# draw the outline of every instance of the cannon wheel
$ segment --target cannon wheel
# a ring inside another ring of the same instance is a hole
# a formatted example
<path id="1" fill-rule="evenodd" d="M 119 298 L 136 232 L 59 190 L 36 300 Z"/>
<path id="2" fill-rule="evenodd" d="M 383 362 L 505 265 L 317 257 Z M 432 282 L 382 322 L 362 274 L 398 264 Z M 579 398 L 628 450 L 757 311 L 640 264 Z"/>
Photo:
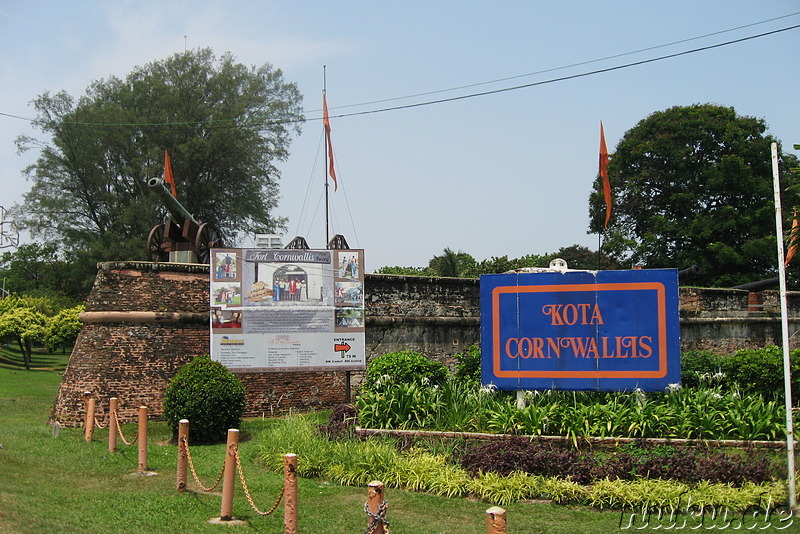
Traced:
<path id="1" fill-rule="evenodd" d="M 162 261 L 168 261 L 169 257 L 169 253 L 165 251 L 163 247 L 164 241 L 164 224 L 159 224 L 161 225 L 154 226 L 149 233 L 147 244 L 147 257 L 149 261 L 159 262 Z"/>
<path id="2" fill-rule="evenodd" d="M 198 258 L 200 264 L 210 264 L 210 249 L 224 247 L 220 233 L 216 227 L 209 223 L 201 223 L 198 228 L 194 250 Z"/>

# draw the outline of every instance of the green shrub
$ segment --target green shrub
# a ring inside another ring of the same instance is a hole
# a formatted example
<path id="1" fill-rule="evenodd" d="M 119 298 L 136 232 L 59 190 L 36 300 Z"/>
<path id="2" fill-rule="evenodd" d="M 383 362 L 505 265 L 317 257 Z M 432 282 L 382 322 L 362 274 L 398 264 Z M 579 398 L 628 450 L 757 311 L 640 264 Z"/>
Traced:
<path id="1" fill-rule="evenodd" d="M 239 428 L 246 403 L 244 387 L 241 381 L 219 362 L 213 361 L 207 356 L 200 356 L 183 366 L 170 382 L 165 393 L 163 406 L 165 418 L 175 433 L 181 419 L 189 420 L 189 438 L 191 444 L 213 443 L 225 440 L 228 429 Z"/>
<path id="2" fill-rule="evenodd" d="M 400 384 L 439 385 L 444 384 L 449 373 L 443 363 L 431 360 L 419 353 L 412 351 L 399 351 L 384 354 L 375 358 L 368 364 L 364 379 L 363 388 L 368 391 L 379 390 L 388 383 Z"/>
<path id="3" fill-rule="evenodd" d="M 703 383 L 711 383 L 715 377 L 719 376 L 721 369 L 721 356 L 710 351 L 702 350 L 693 350 L 681 353 L 681 379 L 683 387 L 696 387 Z"/>
<path id="4" fill-rule="evenodd" d="M 479 345 L 472 345 L 466 351 L 455 356 L 457 362 L 455 376 L 456 378 L 469 384 L 481 384 L 481 351 Z"/>
<path id="5" fill-rule="evenodd" d="M 739 387 L 745 393 L 759 393 L 768 398 L 772 397 L 776 392 L 783 392 L 784 388 L 782 366 L 782 349 L 775 346 L 756 349 L 743 349 L 721 359 L 722 370 L 728 382 Z"/>

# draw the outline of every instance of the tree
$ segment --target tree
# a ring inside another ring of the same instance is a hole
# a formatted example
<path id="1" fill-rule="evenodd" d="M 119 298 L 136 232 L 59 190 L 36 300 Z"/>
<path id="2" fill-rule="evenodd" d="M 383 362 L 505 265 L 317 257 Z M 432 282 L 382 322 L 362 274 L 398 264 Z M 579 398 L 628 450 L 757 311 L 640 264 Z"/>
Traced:
<path id="1" fill-rule="evenodd" d="M 73 345 L 77 338 L 82 328 L 82 324 L 79 318 L 80 314 L 85 310 L 85 305 L 79 305 L 74 307 L 63 309 L 57 314 L 47 320 L 45 334 L 43 340 L 46 346 L 52 351 L 61 346 L 63 352 L 68 347 Z"/>
<path id="2" fill-rule="evenodd" d="M 217 59 L 209 48 L 182 53 L 134 69 L 124 80 L 115 77 L 90 83 L 85 95 L 76 100 L 65 92 L 45 93 L 34 100 L 37 117 L 33 125 L 52 138 L 48 144 L 23 135 L 16 140 L 20 151 L 40 147 L 39 159 L 25 171 L 33 183 L 20 210 L 25 224 L 34 234 L 63 243 L 66 249 L 74 252 L 79 263 L 91 265 L 100 260 L 143 259 L 149 229 L 162 221 L 166 210 L 146 186 L 146 179 L 163 175 L 164 153 L 169 150 L 180 202 L 198 219 L 215 225 L 231 244 L 242 235 L 257 232 L 272 233 L 285 222 L 272 214 L 277 204 L 279 172 L 274 163 L 287 158 L 291 131 L 300 132 L 302 98 L 295 84 L 284 82 L 282 72 L 268 64 L 255 68 L 236 63 L 229 53 Z"/>
<path id="3" fill-rule="evenodd" d="M 760 119 L 737 115 L 733 108 L 707 104 L 689 105 L 653 113 L 624 134 L 610 160 L 609 173 L 613 195 L 613 213 L 605 238 L 604 251 L 621 261 L 651 268 L 700 266 L 701 271 L 697 281 L 703 285 L 725 287 L 775 276 L 775 234 L 770 144 L 775 140 L 766 133 L 766 123 Z M 590 232 L 602 231 L 605 209 L 599 177 L 590 198 Z M 784 191 L 799 181 L 787 171 L 796 158 L 784 154 L 782 167 L 783 205 L 798 205 L 798 194 Z"/>
<path id="4" fill-rule="evenodd" d="M 604 253 L 591 250 L 587 247 L 575 244 L 568 247 L 563 247 L 557 252 L 548 256 L 547 261 L 547 265 L 553 258 L 560 258 L 566 261 L 569 269 L 594 270 L 614 270 L 622 268 L 621 264 L 613 258 Z"/>
<path id="5" fill-rule="evenodd" d="M 429 262 L 429 266 L 436 276 L 443 277 L 464 277 L 469 276 L 471 270 L 475 264 L 474 258 L 470 255 L 461 251 L 455 252 L 449 248 L 445 248 L 442 255 L 433 257 Z"/>
<path id="6" fill-rule="evenodd" d="M 85 268 L 74 261 L 74 256 L 64 255 L 55 244 L 32 243 L 21 245 L 13 252 L 3 252 L 0 258 L 0 276 L 4 277 L 6 290 L 18 294 L 46 296 L 56 300 L 84 300 L 90 289 L 83 284 L 88 274 Z"/>
<path id="7" fill-rule="evenodd" d="M 45 335 L 46 318 L 43 314 L 32 308 L 28 307 L 14 307 L 0 314 L 0 338 L 11 337 L 16 340 L 23 355 L 24 359 L 25 368 L 30 371 L 32 359 L 32 344 L 42 340 Z"/>

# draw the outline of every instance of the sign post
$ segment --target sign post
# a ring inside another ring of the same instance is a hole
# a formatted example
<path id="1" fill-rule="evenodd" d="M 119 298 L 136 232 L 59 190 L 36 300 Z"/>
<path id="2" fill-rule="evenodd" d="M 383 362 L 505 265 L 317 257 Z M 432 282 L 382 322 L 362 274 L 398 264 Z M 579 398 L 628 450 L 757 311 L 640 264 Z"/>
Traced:
<path id="1" fill-rule="evenodd" d="M 213 249 L 211 253 L 210 276 L 211 336 L 211 357 L 235 372 L 344 371 L 363 370 L 366 364 L 363 250 L 245 249 Z"/>
<path id="2" fill-rule="evenodd" d="M 657 270 L 595 271 L 558 271 L 481 276 L 482 383 L 506 390 L 543 390 L 548 389 L 618 391 L 630 390 L 661 391 L 670 384 L 680 382 L 680 356 L 677 269 Z"/>

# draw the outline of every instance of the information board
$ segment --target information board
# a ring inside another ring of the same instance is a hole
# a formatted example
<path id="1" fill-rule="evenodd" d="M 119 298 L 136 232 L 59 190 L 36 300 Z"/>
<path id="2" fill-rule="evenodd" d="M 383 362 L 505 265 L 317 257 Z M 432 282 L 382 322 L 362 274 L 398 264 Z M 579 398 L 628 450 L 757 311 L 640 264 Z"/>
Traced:
<path id="1" fill-rule="evenodd" d="M 640 389 L 647 391 L 663 390 L 670 384 L 680 382 L 680 352 L 677 273 L 675 269 L 637 270 L 618 271 L 574 271 L 485 275 L 480 278 L 481 309 L 482 383 L 506 390 L 540 390 L 549 389 L 618 391 Z"/>
<path id="2" fill-rule="evenodd" d="M 237 249 L 213 249 L 210 262 L 211 356 L 234 372 L 349 370 L 364 370 L 366 361 L 365 352 L 363 250 Z"/>

